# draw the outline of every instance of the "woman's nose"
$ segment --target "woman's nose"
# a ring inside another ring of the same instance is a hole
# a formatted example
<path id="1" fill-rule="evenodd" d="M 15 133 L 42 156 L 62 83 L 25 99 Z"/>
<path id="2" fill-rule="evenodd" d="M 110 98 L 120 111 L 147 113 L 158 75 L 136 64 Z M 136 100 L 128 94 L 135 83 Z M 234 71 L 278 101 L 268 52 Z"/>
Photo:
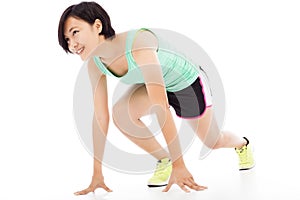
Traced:
<path id="1" fill-rule="evenodd" d="M 70 51 L 74 53 L 75 52 L 77 47 L 78 47 L 78 43 L 76 41 L 72 40 L 70 40 L 69 43 L 69 49 L 72 50 Z"/>

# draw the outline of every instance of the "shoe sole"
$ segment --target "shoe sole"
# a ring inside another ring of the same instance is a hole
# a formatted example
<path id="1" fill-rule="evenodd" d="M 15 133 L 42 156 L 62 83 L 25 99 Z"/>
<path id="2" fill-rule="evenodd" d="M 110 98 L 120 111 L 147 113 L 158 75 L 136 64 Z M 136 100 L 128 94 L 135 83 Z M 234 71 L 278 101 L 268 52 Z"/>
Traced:
<path id="1" fill-rule="evenodd" d="M 242 168 L 238 170 L 240 171 L 244 171 L 252 169 L 256 166 L 254 165 L 248 168 Z"/>
<path id="2" fill-rule="evenodd" d="M 149 185 L 147 186 L 151 188 L 156 187 L 162 187 L 167 185 L 168 184 L 164 184 L 160 185 Z"/>

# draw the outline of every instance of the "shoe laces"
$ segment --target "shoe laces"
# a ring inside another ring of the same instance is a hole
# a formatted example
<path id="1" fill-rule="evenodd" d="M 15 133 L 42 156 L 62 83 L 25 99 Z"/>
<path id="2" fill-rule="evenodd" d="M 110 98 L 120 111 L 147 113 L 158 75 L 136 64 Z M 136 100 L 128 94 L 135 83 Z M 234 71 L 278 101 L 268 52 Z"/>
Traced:
<path id="1" fill-rule="evenodd" d="M 243 146 L 241 149 L 237 149 L 239 156 L 241 164 L 242 163 L 246 163 L 248 159 L 247 148 L 247 146 Z"/>
<path id="2" fill-rule="evenodd" d="M 157 174 L 158 176 L 163 174 L 164 173 L 164 169 L 167 167 L 168 167 L 169 162 L 165 163 L 166 162 L 157 162 L 156 169 L 154 173 L 155 177 Z"/>

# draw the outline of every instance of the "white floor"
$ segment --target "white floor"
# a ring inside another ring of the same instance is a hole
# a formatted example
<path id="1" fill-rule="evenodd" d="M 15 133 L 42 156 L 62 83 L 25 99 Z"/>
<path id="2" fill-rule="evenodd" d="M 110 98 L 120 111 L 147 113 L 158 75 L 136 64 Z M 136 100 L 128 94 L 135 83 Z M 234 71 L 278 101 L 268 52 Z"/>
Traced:
<path id="1" fill-rule="evenodd" d="M 67 171 L 63 171 L 71 165 L 66 161 L 59 166 L 54 167 L 54 171 L 49 171 L 46 177 L 53 173 L 51 184 L 46 180 L 34 189 L 40 190 L 31 192 L 31 197 L 39 199 L 88 200 L 92 199 L 99 200 L 154 200 L 162 200 L 166 199 L 179 200 L 190 199 L 188 200 L 200 199 L 204 200 L 227 199 L 252 199 L 290 199 L 300 199 L 300 193 L 298 189 L 298 181 L 300 177 L 298 170 L 300 166 L 296 161 L 294 157 L 290 157 L 295 149 L 288 149 L 285 151 L 279 148 L 279 141 L 275 143 L 266 145 L 262 145 L 263 142 L 256 138 L 255 141 L 255 155 L 257 163 L 255 168 L 251 170 L 242 172 L 237 170 L 237 157 L 232 149 L 224 149 L 215 151 L 203 160 L 197 160 L 198 151 L 201 144 L 197 139 L 185 155 L 186 163 L 190 171 L 194 176 L 195 180 L 200 184 L 208 186 L 208 189 L 204 191 L 191 191 L 191 193 L 186 193 L 181 190 L 175 184 L 167 194 L 160 191 L 164 188 L 149 189 L 145 184 L 150 175 L 140 175 L 124 174 L 105 168 L 104 172 L 106 179 L 106 183 L 114 192 L 108 193 L 101 189 L 98 189 L 93 193 L 83 196 L 74 196 L 72 193 L 79 189 L 82 189 L 89 184 L 92 164 L 89 156 L 79 156 L 77 163 L 71 160 L 69 161 L 75 165 Z M 34 196 L 45 190 L 40 196 Z M 42 188 L 45 183 L 46 188 Z M 55 182 L 53 180 L 58 178 Z"/>
<path id="2" fill-rule="evenodd" d="M 234 132 L 241 133 L 243 129 L 255 148 L 256 167 L 252 170 L 243 172 L 238 171 L 237 158 L 233 149 L 222 149 L 214 151 L 202 160 L 197 160 L 202 144 L 197 138 L 191 147 L 184 155 L 187 167 L 198 184 L 208 186 L 208 190 L 196 192 L 186 193 L 174 185 L 167 194 L 160 191 L 164 188 L 148 189 L 146 183 L 151 174 L 137 175 L 122 173 L 104 167 L 105 182 L 114 192 L 108 193 L 101 189 L 84 196 L 76 196 L 72 194 L 76 191 L 83 189 L 90 184 L 92 173 L 92 159 L 79 140 L 72 126 L 72 120 L 61 122 L 62 126 L 56 121 L 57 125 L 48 130 L 43 128 L 48 124 L 39 124 L 23 134 L 19 134 L 17 138 L 13 135 L 6 134 L 1 146 L 0 185 L 0 199 L 6 200 L 15 199 L 72 200 L 88 200 L 92 199 L 101 200 L 161 200 L 170 199 L 175 200 L 196 199 L 207 200 L 228 199 L 232 200 L 239 199 L 259 199 L 272 200 L 277 199 L 300 200 L 299 184 L 300 176 L 299 167 L 298 131 L 297 117 L 290 118 L 288 123 L 281 123 L 281 118 L 275 116 L 263 122 L 265 116 L 261 114 L 252 119 L 251 115 L 243 120 L 236 118 L 232 119 L 231 116 L 237 116 L 240 111 L 232 109 L 228 114 L 226 127 L 234 127 Z M 130 151 L 136 151 L 135 146 L 127 140 L 123 140 L 121 134 L 111 125 L 109 134 L 113 141 L 121 143 Z M 288 117 L 292 110 L 288 110 L 287 115 L 281 114 Z M 69 123 L 68 127 L 62 123 Z"/>

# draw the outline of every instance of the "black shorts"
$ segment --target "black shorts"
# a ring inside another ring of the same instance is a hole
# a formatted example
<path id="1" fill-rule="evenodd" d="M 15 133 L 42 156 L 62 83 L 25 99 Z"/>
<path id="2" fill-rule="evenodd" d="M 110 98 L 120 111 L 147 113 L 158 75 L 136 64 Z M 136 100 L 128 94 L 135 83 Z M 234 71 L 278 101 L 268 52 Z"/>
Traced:
<path id="1" fill-rule="evenodd" d="M 206 108 L 205 94 L 204 93 L 200 78 L 198 77 L 191 85 L 186 88 L 179 91 L 173 92 L 168 92 L 167 90 L 167 95 L 169 103 L 169 105 L 173 107 L 176 113 L 179 117 L 186 118 L 193 118 L 201 116 L 204 112 Z"/>

